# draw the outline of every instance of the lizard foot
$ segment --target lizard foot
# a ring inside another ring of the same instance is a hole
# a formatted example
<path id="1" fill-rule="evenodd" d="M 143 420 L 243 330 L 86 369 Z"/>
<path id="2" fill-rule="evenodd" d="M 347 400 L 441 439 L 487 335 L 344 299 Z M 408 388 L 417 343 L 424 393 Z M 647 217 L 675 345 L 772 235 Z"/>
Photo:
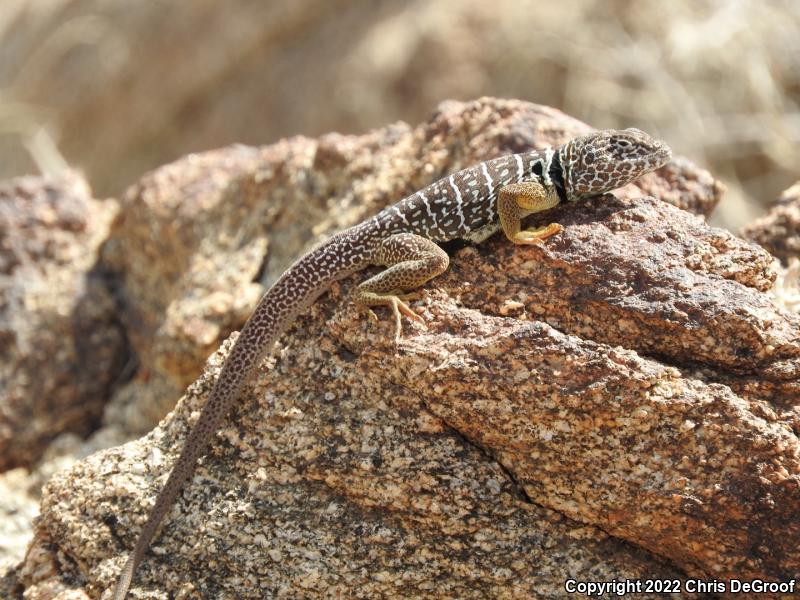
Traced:
<path id="1" fill-rule="evenodd" d="M 419 293 L 390 294 L 367 293 L 364 294 L 357 300 L 358 304 L 367 307 L 370 320 L 377 322 L 378 318 L 368 306 L 383 305 L 388 307 L 392 310 L 395 321 L 395 342 L 399 341 L 402 333 L 402 314 L 424 326 L 425 322 L 424 319 L 414 312 L 405 301 L 415 299 L 419 297 Z"/>
<path id="2" fill-rule="evenodd" d="M 557 223 L 552 223 L 548 225 L 534 229 L 523 230 L 515 234 L 513 239 L 514 243 L 531 245 L 532 244 L 539 244 L 544 240 L 563 231 L 564 227 Z"/>

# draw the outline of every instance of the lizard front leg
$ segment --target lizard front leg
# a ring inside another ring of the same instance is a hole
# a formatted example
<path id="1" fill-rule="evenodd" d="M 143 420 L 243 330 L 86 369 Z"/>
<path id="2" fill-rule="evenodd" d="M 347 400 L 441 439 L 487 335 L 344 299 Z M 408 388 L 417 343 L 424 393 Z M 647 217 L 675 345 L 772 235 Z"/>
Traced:
<path id="1" fill-rule="evenodd" d="M 396 325 L 395 339 L 399 340 L 401 332 L 401 313 L 420 322 L 424 321 L 403 301 L 413 296 L 405 291 L 421 286 L 434 277 L 445 271 L 449 264 L 449 257 L 437 244 L 419 235 L 408 233 L 399 233 L 384 239 L 377 248 L 373 264 L 389 267 L 380 273 L 360 284 L 355 293 L 355 303 L 364 306 L 384 305 L 392 308 Z"/>
<path id="2" fill-rule="evenodd" d="M 542 184 L 536 181 L 529 181 L 506 185 L 500 190 L 497 202 L 498 215 L 502 229 L 509 240 L 516 244 L 535 244 L 564 230 L 562 225 L 553 223 L 543 227 L 521 231 L 521 219 L 530 214 L 551 208 L 559 203 L 559 198 L 555 192 L 548 193 Z"/>

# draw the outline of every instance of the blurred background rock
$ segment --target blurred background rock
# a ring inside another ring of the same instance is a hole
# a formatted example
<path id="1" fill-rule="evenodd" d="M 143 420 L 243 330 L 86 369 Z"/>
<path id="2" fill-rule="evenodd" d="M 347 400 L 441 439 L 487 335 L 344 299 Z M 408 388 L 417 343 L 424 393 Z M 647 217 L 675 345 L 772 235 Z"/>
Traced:
<path id="1" fill-rule="evenodd" d="M 412 123 L 425 119 L 442 99 L 470 99 L 483 95 L 514 97 L 554 106 L 597 127 L 637 126 L 665 139 L 678 151 L 710 169 L 730 188 L 714 220 L 736 231 L 797 178 L 800 153 L 800 2 L 751 0 L 646 2 L 594 0 L 525 1 L 517 0 L 388 0 L 367 2 L 351 0 L 212 0 L 131 2 L 127 0 L 3 0 L 0 10 L 0 177 L 56 171 L 70 165 L 84 170 L 96 195 L 117 195 L 145 171 L 187 153 L 233 143 L 264 144 L 283 136 L 337 131 L 354 134 L 401 119 Z"/>

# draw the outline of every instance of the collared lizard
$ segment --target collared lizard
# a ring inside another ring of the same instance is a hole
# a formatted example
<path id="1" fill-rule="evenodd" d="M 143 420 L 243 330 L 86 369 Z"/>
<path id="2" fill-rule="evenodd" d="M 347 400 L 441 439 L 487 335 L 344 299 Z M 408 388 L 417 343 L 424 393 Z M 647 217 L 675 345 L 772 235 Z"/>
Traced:
<path id="1" fill-rule="evenodd" d="M 264 294 L 236 340 L 207 401 L 149 515 L 134 548 L 122 570 L 114 592 L 114 600 L 124 600 L 134 575 L 159 525 L 195 469 L 196 463 L 263 357 L 289 325 L 335 281 L 373 264 L 387 268 L 359 285 L 354 294 L 355 302 L 366 307 L 384 305 L 391 309 L 395 322 L 395 339 L 401 335 L 401 314 L 418 321 L 422 320 L 407 304 L 409 290 L 417 288 L 448 269 L 449 257 L 436 243 L 462 238 L 479 244 L 500 229 L 514 244 L 537 244 L 564 229 L 558 223 L 523 231 L 520 221 L 530 214 L 552 208 L 560 202 L 573 201 L 611 191 L 665 164 L 672 154 L 667 146 L 636 129 L 598 131 L 572 140 L 560 147 L 504 156 L 478 164 L 438 180 L 365 221 L 330 238 L 299 259 Z"/>

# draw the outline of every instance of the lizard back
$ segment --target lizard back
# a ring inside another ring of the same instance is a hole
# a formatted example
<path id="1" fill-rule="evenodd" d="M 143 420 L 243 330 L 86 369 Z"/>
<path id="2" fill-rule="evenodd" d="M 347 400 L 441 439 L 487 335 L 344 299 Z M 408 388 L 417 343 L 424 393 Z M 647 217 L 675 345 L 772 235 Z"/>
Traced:
<path id="1" fill-rule="evenodd" d="M 507 185 L 537 178 L 548 192 L 562 196 L 564 192 L 563 175 L 559 153 L 551 148 L 543 150 L 504 156 L 471 166 L 438 180 L 379 213 L 375 218 L 388 233 L 412 232 L 434 241 L 442 242 L 460 238 L 481 242 L 499 229 L 496 201 L 498 191 Z"/>

